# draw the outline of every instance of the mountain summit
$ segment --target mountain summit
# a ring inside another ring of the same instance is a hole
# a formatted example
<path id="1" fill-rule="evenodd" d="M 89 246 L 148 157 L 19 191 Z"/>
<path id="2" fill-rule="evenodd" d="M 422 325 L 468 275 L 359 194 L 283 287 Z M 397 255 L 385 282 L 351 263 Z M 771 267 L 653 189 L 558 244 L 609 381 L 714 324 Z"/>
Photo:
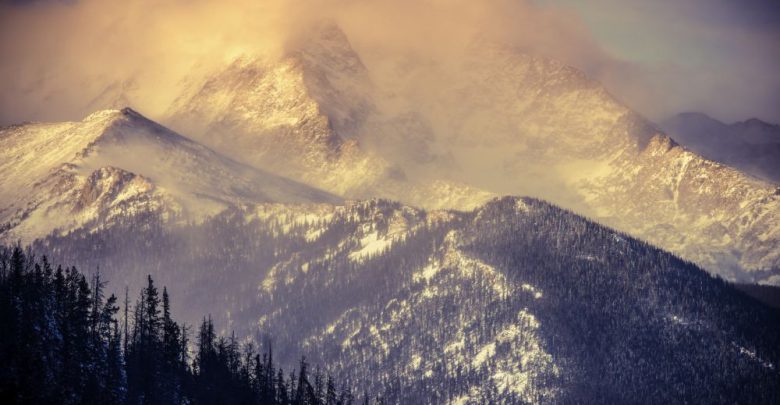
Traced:
<path id="1" fill-rule="evenodd" d="M 561 63 L 480 38 L 452 60 L 436 61 L 421 55 L 388 55 L 365 63 L 344 32 L 332 24 L 317 24 L 290 42 L 286 53 L 279 59 L 245 54 L 200 79 L 190 78 L 161 121 L 193 139 L 184 138 L 129 111 L 99 112 L 80 123 L 40 124 L 4 130 L 3 142 L 11 142 L 10 133 L 27 134 L 29 145 L 44 151 L 45 159 L 37 161 L 12 154 L 2 167 L 17 180 L 27 167 L 39 188 L 54 164 L 71 163 L 85 179 L 100 167 L 113 167 L 137 176 L 181 205 L 157 204 L 198 218 L 228 204 L 257 201 L 334 201 L 314 188 L 349 199 L 385 198 L 428 209 L 472 210 L 498 195 L 526 195 L 548 200 L 660 246 L 725 277 L 743 281 L 780 282 L 780 197 L 776 184 L 756 178 L 681 146 L 584 74 Z M 40 204 L 26 192 L 2 211 L 4 221 L 16 225 Z M 752 121 L 740 124 L 752 142 L 768 126 Z M 131 156 L 147 156 L 158 164 L 142 164 Z M 84 162 L 71 162 L 70 158 L 83 151 Z M 55 151 L 48 151 L 64 136 L 67 141 Z M 62 193 L 47 191 L 45 201 Z M 98 153 L 87 153 L 92 141 Z M 12 191 L 16 182 L 3 180 Z"/>
<path id="2" fill-rule="evenodd" d="M 368 148 L 369 138 L 385 134 L 387 127 L 375 124 L 380 115 L 374 103 L 375 89 L 367 70 L 341 30 L 332 24 L 324 24 L 314 27 L 295 41 L 285 56 L 278 61 L 249 55 L 237 59 L 205 79 L 188 85 L 189 90 L 180 95 L 170 109 L 166 123 L 223 153 L 232 156 L 243 162 L 349 198 L 358 199 L 384 197 L 431 208 L 452 208 L 471 209 L 495 195 L 449 179 L 424 177 L 395 161 L 384 150 Z M 424 151 L 425 143 L 417 142 L 423 148 L 417 148 L 418 153 Z M 409 134 L 412 140 L 419 134 Z"/>
<path id="3" fill-rule="evenodd" d="M 527 195 L 546 199 L 642 238 L 732 279 L 769 280 L 780 266 L 780 198 L 776 186 L 682 148 L 650 122 L 621 103 L 600 85 L 572 67 L 479 38 L 456 61 L 437 62 L 418 55 L 387 56 L 387 60 L 366 65 L 349 43 L 347 36 L 333 25 L 324 25 L 299 38 L 288 55 L 277 62 L 245 56 L 182 93 L 164 121 L 240 161 L 349 198 L 384 197 L 427 208 L 472 209 L 496 195 Z"/>
<path id="4" fill-rule="evenodd" d="M 64 231 L 92 223 L 110 221 L 123 215 L 136 215 L 143 212 L 162 212 L 169 216 L 192 220 L 215 214 L 231 204 L 270 202 L 303 203 L 321 202 L 336 203 L 342 200 L 332 195 L 236 162 L 147 119 L 132 109 L 126 108 L 121 110 L 103 110 L 90 115 L 82 121 L 54 124 L 28 124 L 6 128 L 0 131 L 0 192 L 4 197 L 0 218 L 4 240 L 19 238 L 27 241 L 46 235 L 54 229 Z"/>

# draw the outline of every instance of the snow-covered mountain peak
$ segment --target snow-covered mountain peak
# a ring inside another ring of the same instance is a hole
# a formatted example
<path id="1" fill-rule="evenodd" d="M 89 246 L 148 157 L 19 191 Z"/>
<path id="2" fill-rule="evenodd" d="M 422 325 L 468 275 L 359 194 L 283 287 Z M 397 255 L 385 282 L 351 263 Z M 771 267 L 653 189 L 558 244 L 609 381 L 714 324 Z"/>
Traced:
<path id="1" fill-rule="evenodd" d="M 151 121 L 132 109 L 126 108 L 121 110 L 107 110 L 94 113 L 79 122 L 22 125 L 0 131 L 0 193 L 3 197 L 0 221 L 3 225 L 2 239 L 18 237 L 27 240 L 46 235 L 54 229 L 66 230 L 124 215 L 152 211 L 189 220 L 198 220 L 217 213 L 231 205 L 267 202 L 301 203 L 318 202 L 340 203 L 341 199 L 333 195 L 239 163 Z"/>
<path id="2" fill-rule="evenodd" d="M 233 146 L 245 151 L 248 143 L 256 148 L 267 139 L 283 132 L 287 142 L 295 142 L 308 149 L 338 149 L 345 138 L 350 138 L 371 108 L 370 92 L 371 84 L 365 68 L 344 34 L 336 25 L 322 22 L 306 30 L 287 45 L 287 51 L 278 59 L 249 54 L 242 55 L 226 65 L 217 68 L 203 79 L 197 78 L 186 86 L 189 90 L 179 95 L 169 110 L 170 124 L 220 150 Z M 261 150 L 255 152 L 255 156 L 241 156 L 251 163 L 262 161 L 266 154 Z M 290 130 L 299 126 L 308 126 L 307 130 Z"/>
<path id="3" fill-rule="evenodd" d="M 104 110 L 96 112 L 86 117 L 82 122 L 94 125 L 94 133 L 96 137 L 83 152 L 82 156 L 87 154 L 89 149 L 101 143 L 117 142 L 121 143 L 138 142 L 144 140 L 162 143 L 186 145 L 191 146 L 194 142 L 156 123 L 129 107 L 115 110 Z"/>
<path id="4" fill-rule="evenodd" d="M 207 145 L 252 166 L 275 172 L 302 182 L 351 198 L 385 197 L 438 208 L 454 203 L 460 208 L 471 208 L 483 201 L 488 194 L 465 185 L 440 179 L 432 184 L 423 185 L 415 172 L 407 173 L 405 165 L 390 159 L 384 148 L 367 148 L 367 137 L 382 138 L 393 137 L 408 128 L 397 120 L 388 126 L 373 103 L 374 89 L 365 67 L 342 31 L 334 25 L 326 23 L 315 27 L 298 37 L 281 60 L 269 60 L 248 55 L 215 72 L 205 80 L 191 85 L 192 91 L 181 95 L 171 108 L 169 123 Z M 426 142 L 414 142 L 422 146 L 414 151 L 425 154 Z M 402 150 L 413 149 L 408 145 L 403 145 Z M 409 132 L 408 137 L 415 137 L 417 133 Z"/>
<path id="5" fill-rule="evenodd" d="M 139 125 L 159 125 L 150 120 L 137 111 L 129 107 L 124 107 L 122 108 L 98 110 L 86 116 L 81 122 L 88 123 L 102 124 L 107 128 L 117 123 L 124 122 L 133 122 Z"/>
<path id="6" fill-rule="evenodd" d="M 68 132 L 66 146 L 40 156 L 51 162 L 66 161 L 89 145 L 77 167 L 95 170 L 109 164 L 150 179 L 161 191 L 179 182 L 152 166 L 126 156 L 151 156 L 164 167 L 180 157 L 185 163 L 216 155 L 226 171 L 266 170 L 351 199 L 384 197 L 427 208 L 471 209 L 497 195 L 527 195 L 551 201 L 648 240 L 730 277 L 741 272 L 733 269 L 778 267 L 778 235 L 775 187 L 730 170 L 680 148 L 651 123 L 612 96 L 603 86 L 565 64 L 493 42 L 471 46 L 463 58 L 444 62 L 426 57 L 403 59 L 397 77 L 379 67 L 372 54 L 366 65 L 339 27 L 323 23 L 297 37 L 280 59 L 246 55 L 222 66 L 202 79 L 192 79 L 170 108 L 166 124 L 198 141 L 194 142 L 147 121 L 132 111 L 102 111 L 79 123 L 62 124 L 82 129 Z M 241 187 L 223 189 L 215 175 L 182 176 L 189 181 L 187 191 L 206 195 L 223 206 L 226 200 L 274 200 Z M 39 138 L 59 146 L 61 129 Z M 177 166 L 199 173 L 199 164 Z M 139 151 L 128 155 L 129 146 Z"/>

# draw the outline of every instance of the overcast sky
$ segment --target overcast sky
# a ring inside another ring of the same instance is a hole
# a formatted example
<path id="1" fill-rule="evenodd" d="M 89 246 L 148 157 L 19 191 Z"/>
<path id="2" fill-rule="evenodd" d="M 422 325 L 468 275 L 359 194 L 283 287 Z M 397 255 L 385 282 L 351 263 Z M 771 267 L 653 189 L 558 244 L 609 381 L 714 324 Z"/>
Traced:
<path id="1" fill-rule="evenodd" d="M 322 16 L 342 21 L 355 46 L 367 50 L 388 43 L 432 52 L 464 42 L 467 34 L 488 29 L 499 39 L 560 59 L 579 68 L 601 82 L 618 98 L 657 123 L 678 112 L 699 111 L 728 122 L 754 117 L 780 123 L 780 0 L 317 0 L 77 0 L 0 0 L 0 125 L 27 120 L 77 119 L 85 112 L 80 109 L 109 86 L 131 89 L 136 95 L 134 107 L 155 115 L 174 93 L 166 86 L 184 75 L 252 47 L 274 48 L 295 35 L 290 33 Z"/>
<path id="2" fill-rule="evenodd" d="M 780 123 L 780 0 L 537 0 L 537 4 L 567 8 L 582 18 L 591 33 L 602 46 L 615 57 L 633 63 L 641 73 L 638 78 L 654 100 L 645 101 L 635 95 L 633 102 L 656 120 L 674 111 L 701 111 L 727 121 L 740 120 L 755 116 Z M 620 96 L 620 88 L 614 88 L 615 92 Z"/>

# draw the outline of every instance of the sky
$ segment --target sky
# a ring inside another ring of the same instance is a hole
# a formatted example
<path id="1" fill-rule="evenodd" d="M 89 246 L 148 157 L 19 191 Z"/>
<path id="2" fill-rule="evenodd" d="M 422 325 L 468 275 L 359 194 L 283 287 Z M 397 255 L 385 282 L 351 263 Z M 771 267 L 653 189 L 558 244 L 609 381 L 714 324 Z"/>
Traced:
<path id="1" fill-rule="evenodd" d="M 658 119 L 678 111 L 699 111 L 728 122 L 754 117 L 780 123 L 780 0 L 537 0 L 538 4 L 571 10 L 581 18 L 596 41 L 615 57 L 632 65 L 635 71 L 632 77 L 647 93 L 648 100 L 616 83 L 613 89 L 620 98 L 622 88 L 630 104 L 653 118 Z"/>
<path id="2" fill-rule="evenodd" d="M 26 121 L 50 121 L 78 119 L 116 93 L 132 94 L 127 103 L 156 119 L 175 96 L 183 77 L 198 75 L 239 54 L 250 52 L 277 55 L 298 37 L 303 28 L 320 18 L 334 19 L 344 28 L 356 49 L 366 57 L 381 50 L 433 55 L 440 58 L 455 57 L 472 35 L 483 35 L 527 51 L 559 59 L 580 69 L 604 84 L 614 96 L 657 123 L 678 112 L 699 111 L 728 122 L 754 117 L 780 123 L 780 75 L 776 71 L 780 56 L 780 2 L 775 0 L 484 0 L 236 0 L 228 2 L 213 0 L 37 0 L 0 1 L 0 125 Z"/>

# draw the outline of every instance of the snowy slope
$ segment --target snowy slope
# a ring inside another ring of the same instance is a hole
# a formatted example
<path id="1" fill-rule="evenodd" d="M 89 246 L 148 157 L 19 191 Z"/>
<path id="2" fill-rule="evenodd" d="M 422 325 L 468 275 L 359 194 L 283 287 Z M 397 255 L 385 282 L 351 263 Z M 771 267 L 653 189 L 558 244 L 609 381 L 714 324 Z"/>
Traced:
<path id="1" fill-rule="evenodd" d="M 7 240 L 18 238 L 28 241 L 57 229 L 62 231 L 96 221 L 105 221 L 121 215 L 152 211 L 188 220 L 197 220 L 215 214 L 230 205 L 273 201 L 284 202 L 339 202 L 338 197 L 238 163 L 148 120 L 131 109 L 98 111 L 81 121 L 57 124 L 29 124 L 5 128 L 0 133 L 0 223 L 4 224 L 2 237 Z"/>
<path id="2" fill-rule="evenodd" d="M 752 119 L 731 124 L 726 124 L 700 113 L 681 113 L 663 122 L 664 129 L 680 144 L 705 157 L 731 166 L 757 177 L 780 183 L 780 126 L 767 123 L 757 119 Z"/>
<path id="3" fill-rule="evenodd" d="M 317 25 L 279 61 L 250 55 L 243 56 L 204 79 L 191 82 L 170 108 L 165 122 L 172 127 L 223 153 L 247 163 L 350 198 L 385 197 L 431 208 L 452 207 L 472 209 L 494 195 L 458 181 L 439 177 L 421 176 L 416 167 L 411 168 L 398 161 L 390 151 L 397 143 L 374 144 L 377 137 L 395 139 L 409 121 L 409 117 L 394 118 L 386 123 L 375 107 L 373 98 L 375 91 L 367 70 L 340 29 L 330 24 Z M 419 141 L 418 134 L 412 133 L 405 140 L 415 145 L 419 164 L 431 163 L 426 150 L 426 141 Z"/>
<path id="4" fill-rule="evenodd" d="M 164 229 L 151 222 L 51 238 L 37 245 L 38 252 L 51 252 L 51 259 L 90 269 L 99 265 L 113 285 L 139 285 L 150 271 L 159 285 L 166 285 L 174 300 L 173 313 L 189 324 L 197 323 L 208 310 L 221 333 L 235 331 L 238 338 L 264 336 L 273 338 L 274 360 L 288 368 L 303 352 L 313 364 L 320 364 L 359 391 L 382 396 L 389 403 L 626 403 L 642 397 L 648 403 L 688 402 L 771 403 L 779 396 L 777 382 L 780 359 L 777 313 L 673 255 L 536 199 L 502 198 L 469 213 L 422 210 L 380 200 L 353 202 L 342 206 L 265 204 L 230 210 L 201 224 Z M 169 254 L 173 245 L 179 254 Z"/>
<path id="5" fill-rule="evenodd" d="M 777 269 L 780 265 L 780 195 L 776 185 L 758 180 L 718 163 L 707 160 L 678 146 L 650 123 L 615 99 L 600 85 L 573 69 L 553 61 L 521 54 L 509 48 L 484 46 L 479 48 L 463 70 L 468 78 L 463 87 L 454 89 L 450 97 L 457 97 L 461 108 L 445 118 L 452 126 L 450 142 L 461 151 L 457 159 L 470 167 L 463 176 L 471 176 L 469 183 L 490 190 L 539 196 L 576 210 L 680 255 L 728 278 L 746 277 L 769 281 L 773 272 L 744 275 L 743 271 Z M 475 159 L 475 149 L 495 159 Z"/>
<path id="6" fill-rule="evenodd" d="M 769 280 L 770 272 L 748 274 L 744 271 L 780 269 L 780 212 L 777 188 L 668 144 L 666 136 L 649 122 L 614 98 L 599 84 L 578 71 L 558 62 L 478 39 L 458 61 L 436 62 L 423 57 L 401 56 L 365 65 L 339 29 L 326 25 L 304 39 L 279 62 L 246 57 L 210 77 L 205 83 L 193 83 L 171 108 L 169 123 L 194 134 L 199 140 L 243 161 L 350 198 L 385 197 L 422 207 L 472 209 L 495 195 L 528 195 L 552 201 L 661 246 L 729 278 Z"/>

